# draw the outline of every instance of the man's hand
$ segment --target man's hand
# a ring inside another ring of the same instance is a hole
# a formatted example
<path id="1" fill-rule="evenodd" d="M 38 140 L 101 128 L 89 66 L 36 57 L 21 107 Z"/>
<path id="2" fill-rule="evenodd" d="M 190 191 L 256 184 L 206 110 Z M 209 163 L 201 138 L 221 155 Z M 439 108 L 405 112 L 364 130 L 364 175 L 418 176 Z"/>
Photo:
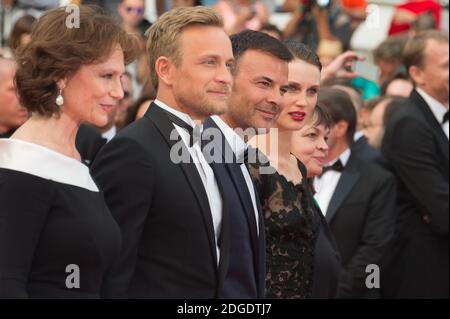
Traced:
<path id="1" fill-rule="evenodd" d="M 348 78 L 350 79 L 359 76 L 353 72 L 352 67 L 353 62 L 358 61 L 362 61 L 366 58 L 352 51 L 346 51 L 337 57 L 327 66 L 322 70 L 322 81 L 329 78 L 333 78 L 337 77 Z"/>

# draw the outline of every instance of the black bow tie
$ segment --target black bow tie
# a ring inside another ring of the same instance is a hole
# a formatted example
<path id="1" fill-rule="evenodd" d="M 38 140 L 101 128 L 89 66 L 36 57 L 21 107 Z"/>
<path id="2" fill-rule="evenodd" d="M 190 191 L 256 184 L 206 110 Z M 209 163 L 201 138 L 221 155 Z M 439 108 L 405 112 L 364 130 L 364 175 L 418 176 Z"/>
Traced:
<path id="1" fill-rule="evenodd" d="M 444 124 L 449 121 L 449 111 L 447 111 L 444 116 L 442 123 L 443 124 Z"/>
<path id="2" fill-rule="evenodd" d="M 189 147 L 192 147 L 195 143 L 200 142 L 201 142 L 201 134 L 202 134 L 200 125 L 197 125 L 194 127 L 187 123 L 183 120 L 179 118 L 175 115 L 163 109 L 163 110 L 166 114 L 171 122 L 184 129 L 187 130 L 190 136 Z"/>
<path id="3" fill-rule="evenodd" d="M 331 171 L 331 170 L 339 172 L 342 172 L 344 170 L 344 166 L 341 161 L 340 159 L 337 161 L 332 165 L 323 167 L 322 174 L 319 175 L 319 177 L 323 176 L 327 171 Z"/>

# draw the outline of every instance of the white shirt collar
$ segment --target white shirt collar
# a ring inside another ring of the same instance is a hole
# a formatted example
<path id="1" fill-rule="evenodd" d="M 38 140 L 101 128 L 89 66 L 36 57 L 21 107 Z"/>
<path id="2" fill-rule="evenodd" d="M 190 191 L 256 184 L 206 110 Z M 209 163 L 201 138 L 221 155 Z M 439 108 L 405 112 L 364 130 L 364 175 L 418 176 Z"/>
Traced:
<path id="1" fill-rule="evenodd" d="M 216 123 L 223 133 L 228 143 L 231 147 L 233 151 L 237 158 L 241 158 L 248 146 L 242 138 L 218 116 L 214 115 L 215 116 L 211 116 L 211 117 L 215 123 Z"/>
<path id="2" fill-rule="evenodd" d="M 361 131 L 357 131 L 354 135 L 354 142 L 358 141 L 358 140 L 364 136 L 364 133 Z"/>
<path id="3" fill-rule="evenodd" d="M 198 121 L 196 122 L 187 114 L 176 110 L 164 103 L 157 99 L 155 99 L 154 102 L 157 105 L 161 108 L 171 113 L 187 123 L 188 124 L 192 126 L 193 128 L 198 125 L 200 124 L 202 128 L 202 126 Z"/>
<path id="4" fill-rule="evenodd" d="M 106 139 L 108 143 L 116 134 L 117 132 L 117 130 L 116 126 L 112 126 L 110 129 L 103 133 L 102 132 L 102 137 Z"/>
<path id="5" fill-rule="evenodd" d="M 43 146 L 21 140 L 13 139 L 0 139 L 0 168 L 8 169 L 23 172 L 49 180 L 82 188 L 95 192 L 99 191 L 89 172 L 89 168 L 80 162 L 72 158 L 59 153 Z"/>
<path id="6" fill-rule="evenodd" d="M 416 90 L 422 97 L 428 105 L 430 109 L 441 126 L 443 125 L 443 123 L 444 115 L 450 110 L 441 103 L 421 89 L 420 88 L 416 88 Z"/>
<path id="7" fill-rule="evenodd" d="M 339 159 L 344 167 L 345 166 L 346 166 L 348 162 L 351 155 L 351 151 L 350 148 L 347 148 L 339 157 L 332 161 L 326 166 L 330 166 L 337 162 Z"/>

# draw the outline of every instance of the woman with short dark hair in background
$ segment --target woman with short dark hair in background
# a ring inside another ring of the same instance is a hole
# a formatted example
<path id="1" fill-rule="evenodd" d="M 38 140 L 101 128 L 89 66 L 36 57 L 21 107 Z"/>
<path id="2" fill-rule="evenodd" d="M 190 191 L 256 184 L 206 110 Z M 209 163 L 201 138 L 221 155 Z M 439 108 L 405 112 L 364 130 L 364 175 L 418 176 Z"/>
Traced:
<path id="1" fill-rule="evenodd" d="M 292 154 L 301 161 L 306 168 L 308 185 L 307 191 L 309 196 L 312 200 L 314 209 L 316 213 L 315 217 L 319 222 L 319 229 L 315 249 L 314 261 L 313 298 L 333 298 L 336 296 L 340 267 L 340 260 L 339 251 L 327 222 L 318 204 L 313 197 L 315 192 L 312 181 L 314 177 L 322 174 L 325 161 L 329 149 L 327 144 L 328 136 L 333 125 L 332 119 L 328 112 L 321 106 L 317 105 L 314 109 L 313 113 L 305 123 L 302 129 L 294 133 L 292 144 Z"/>
<path id="2" fill-rule="evenodd" d="M 108 120 L 107 114 L 123 96 L 123 92 L 120 79 L 125 70 L 125 64 L 135 57 L 135 41 L 114 20 L 92 7 L 80 5 L 79 28 L 68 26 L 66 22 L 69 14 L 64 7 L 50 10 L 44 13 L 33 27 L 30 43 L 16 52 L 17 65 L 16 85 L 21 102 L 32 114 L 31 118 L 14 133 L 10 139 L 0 140 L 0 298 L 99 298 L 102 278 L 119 252 L 121 243 L 120 231 L 106 206 L 102 194 L 91 177 L 88 168 L 81 163 L 79 154 L 75 146 L 75 137 L 81 123 L 85 122 L 101 126 Z"/>

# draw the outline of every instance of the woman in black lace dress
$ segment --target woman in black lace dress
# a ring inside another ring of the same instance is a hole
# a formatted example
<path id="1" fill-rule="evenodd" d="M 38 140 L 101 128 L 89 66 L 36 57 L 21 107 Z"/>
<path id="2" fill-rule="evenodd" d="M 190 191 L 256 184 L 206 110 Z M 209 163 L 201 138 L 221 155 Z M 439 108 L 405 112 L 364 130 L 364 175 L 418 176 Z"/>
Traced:
<path id="1" fill-rule="evenodd" d="M 262 160 L 250 165 L 250 171 L 255 181 L 265 218 L 267 257 L 266 298 L 313 298 L 313 287 L 315 248 L 321 225 L 314 208 L 311 193 L 308 189 L 306 170 L 302 163 L 291 154 L 291 150 L 293 133 L 299 130 L 303 127 L 305 119 L 310 116 L 316 104 L 321 78 L 321 64 L 316 54 L 306 46 L 297 42 L 285 42 L 296 59 L 289 64 L 289 88 L 285 95 L 285 105 L 276 123 L 277 130 L 272 130 L 270 134 L 257 136 L 253 142 L 261 152 L 265 154 L 268 158 L 270 165 L 274 170 L 274 174 L 264 174 Z M 274 131 L 277 136 L 278 148 L 273 142 Z"/>

